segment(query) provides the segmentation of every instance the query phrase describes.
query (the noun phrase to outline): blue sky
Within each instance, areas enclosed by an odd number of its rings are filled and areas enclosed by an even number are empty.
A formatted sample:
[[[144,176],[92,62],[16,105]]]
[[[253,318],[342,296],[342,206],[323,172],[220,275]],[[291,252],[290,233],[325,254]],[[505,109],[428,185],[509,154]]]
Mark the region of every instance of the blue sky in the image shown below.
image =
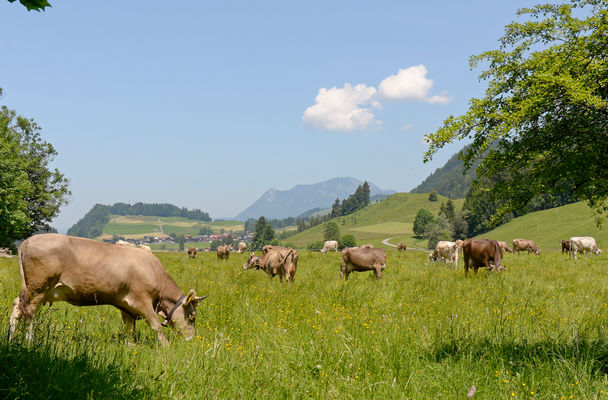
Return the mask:
[[[96,203],[133,202],[167,202],[191,208],[201,208],[217,218],[236,215],[271,187],[281,190],[345,175],[371,181],[382,188],[408,192],[464,145],[454,143],[436,155],[432,163],[423,164],[424,135],[437,129],[448,115],[464,113],[470,98],[482,94],[486,84],[477,80],[480,70],[469,70],[468,57],[496,47],[505,25],[516,18],[516,9],[534,4],[526,1],[434,1],[420,2],[398,1],[219,1],[97,1],[55,0],[46,12],[28,12],[22,5],[0,0],[0,35],[3,45],[0,80],[5,96],[0,102],[41,124],[43,138],[54,145],[59,154],[53,164],[69,177],[72,197],[52,225],[67,229]]]

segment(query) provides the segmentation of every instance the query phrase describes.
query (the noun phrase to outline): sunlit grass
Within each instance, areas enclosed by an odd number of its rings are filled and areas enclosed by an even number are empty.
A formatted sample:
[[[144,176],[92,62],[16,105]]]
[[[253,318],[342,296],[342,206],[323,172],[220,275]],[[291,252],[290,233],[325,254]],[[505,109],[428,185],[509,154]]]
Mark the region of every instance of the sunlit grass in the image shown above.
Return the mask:
[[[214,254],[199,253],[194,260],[184,254],[158,253],[160,259],[183,291],[191,288],[209,296],[199,307],[196,338],[188,342],[169,331],[170,347],[160,349],[150,329],[140,321],[133,344],[126,344],[119,312],[110,306],[79,308],[59,303],[41,310],[34,344],[23,343],[22,332],[10,348],[3,337],[0,349],[5,360],[0,367],[0,397],[28,388],[37,390],[35,397],[61,397],[71,391],[94,391],[94,398],[128,397],[137,398],[346,398],[464,398],[473,384],[477,389],[474,399],[537,398],[608,398],[608,343],[605,332],[608,323],[607,264],[602,256],[574,262],[557,253],[529,256],[506,255],[506,272],[489,275],[484,271],[466,280],[462,269],[454,272],[438,264],[428,265],[422,252],[390,253],[383,280],[377,282],[371,273],[353,273],[347,283],[339,280],[339,253],[323,254],[302,252],[294,285],[286,285],[258,271],[246,271],[241,268],[247,255],[232,254],[229,261],[219,262]],[[0,259],[0,310],[7,327],[11,301],[19,293],[20,280],[15,259]],[[43,371],[37,375],[18,371],[33,367]],[[78,386],[71,383],[84,373]]]

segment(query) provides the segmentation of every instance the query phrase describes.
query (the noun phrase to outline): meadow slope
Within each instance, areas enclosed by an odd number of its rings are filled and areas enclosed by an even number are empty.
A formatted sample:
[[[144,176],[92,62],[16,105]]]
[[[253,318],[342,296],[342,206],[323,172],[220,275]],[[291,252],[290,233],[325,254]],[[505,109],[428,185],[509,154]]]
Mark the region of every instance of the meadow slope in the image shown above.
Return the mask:
[[[36,338],[31,345],[24,341],[22,325],[13,344],[9,346],[3,334],[0,339],[0,398],[196,399],[379,399],[464,399],[472,386],[476,387],[475,399],[608,399],[608,305],[607,268],[605,256],[574,261],[554,252],[535,257],[505,255],[506,272],[495,274],[484,271],[465,280],[462,267],[457,271],[425,263],[425,254],[417,252],[400,253],[390,251],[383,280],[377,282],[370,273],[353,273],[348,283],[338,280],[339,255],[302,252],[294,285],[283,285],[258,271],[244,271],[241,267],[247,255],[232,254],[227,262],[218,262],[213,254],[200,254],[193,260],[183,254],[161,253],[157,255],[183,291],[194,287],[198,293],[210,295],[198,308],[196,339],[188,342],[166,329],[171,345],[160,349],[150,329],[139,320],[134,342],[126,345],[119,311],[107,306],[77,308],[61,302],[41,309],[35,328]],[[12,301],[21,290],[17,263],[14,259],[0,259],[0,310],[3,326],[7,327]]]
[[[415,237],[412,228],[416,213],[421,208],[425,208],[437,215],[442,202],[449,200],[442,196],[438,196],[438,201],[428,201],[429,194],[396,193],[377,203],[371,205],[350,215],[332,219],[338,224],[342,235],[353,234],[359,243],[371,242],[378,247],[386,247],[381,244],[381,240],[391,237],[395,238],[391,241],[396,245],[401,239],[409,246],[426,248],[426,240],[421,240]],[[309,243],[323,240],[324,223],[286,239],[285,242],[293,243],[296,247],[303,248]],[[463,199],[453,200],[456,210],[462,209]]]
[[[506,224],[479,236],[480,237],[506,241],[510,246],[513,239],[518,238],[533,239],[540,249],[561,249],[560,239],[566,240],[573,236],[591,236],[595,237],[600,247],[608,245],[608,230],[597,228],[591,209],[581,202],[560,207],[531,213],[514,219]]]

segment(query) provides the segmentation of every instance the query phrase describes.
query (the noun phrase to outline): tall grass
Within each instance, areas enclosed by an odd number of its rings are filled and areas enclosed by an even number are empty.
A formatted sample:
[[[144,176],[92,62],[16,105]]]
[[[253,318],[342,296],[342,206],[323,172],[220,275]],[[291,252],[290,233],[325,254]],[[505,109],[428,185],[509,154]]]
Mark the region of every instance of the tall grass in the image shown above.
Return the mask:
[[[61,302],[41,309],[36,327],[36,336],[32,345],[24,341],[22,329],[12,344],[0,339],[0,397],[17,398],[282,398],[324,398],[347,399],[376,398],[465,398],[471,386],[476,385],[475,399],[571,398],[582,399],[608,398],[608,337],[607,265],[603,256],[573,261],[557,253],[506,256],[507,271],[497,274],[482,272],[465,280],[462,268],[455,272],[439,264],[427,265],[424,254],[416,252],[390,252],[383,280],[377,282],[371,273],[353,273],[347,283],[339,280],[339,254],[302,253],[294,285],[283,285],[260,272],[241,269],[247,255],[232,254],[229,261],[218,262],[214,254],[198,254],[194,260],[183,254],[158,253],[165,267],[184,291],[191,288],[209,296],[199,307],[196,338],[189,342],[168,331],[169,347],[160,348],[151,330],[141,321],[134,339],[125,337],[119,312],[111,307],[73,307]],[[0,311],[6,328],[12,299],[18,295],[20,282],[16,260],[0,260]]]

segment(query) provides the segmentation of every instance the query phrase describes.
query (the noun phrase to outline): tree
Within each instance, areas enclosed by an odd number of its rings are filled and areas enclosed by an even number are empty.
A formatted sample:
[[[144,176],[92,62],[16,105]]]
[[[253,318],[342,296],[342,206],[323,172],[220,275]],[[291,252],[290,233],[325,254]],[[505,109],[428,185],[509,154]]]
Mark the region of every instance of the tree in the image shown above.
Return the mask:
[[[39,11],[43,11],[47,7],[51,7],[50,3],[46,0],[19,0],[20,3],[28,9],[28,11],[34,10]],[[13,3],[17,0],[8,0],[9,2]]]
[[[429,194],[428,200],[434,202],[436,202],[438,199],[437,192],[434,190],[432,190]]]
[[[453,224],[456,217],[455,208],[452,200],[448,199],[447,203],[442,203],[440,207],[440,214],[442,214],[447,218],[451,225],[452,224]]]
[[[452,228],[449,222],[446,217],[442,214],[440,214],[436,222],[429,224],[425,233],[425,237],[428,241],[427,248],[430,249],[434,249],[439,241],[444,240],[451,241],[452,233]]]
[[[15,111],[4,106],[0,107],[0,247],[15,248],[14,242],[27,237],[35,232],[50,230],[49,222],[59,213],[60,206],[67,204],[69,194],[67,178],[56,169],[50,169],[49,165],[57,154],[52,145],[42,140],[40,134],[41,128],[32,120],[17,115]]]
[[[275,237],[275,233],[272,227],[267,223],[265,218],[262,216],[256,221],[254,233],[251,244],[251,249],[262,249],[265,244],[270,244]]]
[[[178,244],[178,250],[183,251],[185,248],[185,239],[184,235],[180,235],[178,236],[177,236],[176,240]]]
[[[336,199],[332,206],[331,212],[330,214],[331,218],[335,218],[341,216],[342,216],[342,209],[339,198],[336,198]]]
[[[332,221],[330,221],[325,224],[323,232],[324,240],[332,240],[339,241],[341,235],[340,230],[336,222]]]
[[[427,209],[422,208],[417,211],[413,225],[413,230],[416,236],[423,237],[427,228],[430,224],[434,222],[434,217],[431,211]]]
[[[459,239],[464,241],[468,235],[468,224],[462,213],[458,212],[456,215],[454,220],[452,224],[452,230],[453,234],[452,238],[455,240]]]
[[[496,50],[487,51],[471,58],[471,67],[485,66],[479,78],[489,82],[483,97],[471,100],[468,111],[460,117],[449,116],[437,131],[427,136],[429,146],[424,158],[428,162],[437,150],[457,139],[473,139],[472,143],[461,155],[466,168],[470,168],[476,159],[483,158],[476,175],[487,178],[484,188],[488,191],[490,200],[501,204],[492,218],[492,222],[503,219],[510,211],[525,212],[536,197],[547,193],[558,195],[569,192],[577,200],[584,200],[599,213],[607,211],[608,184],[608,104],[608,9],[604,0],[571,0],[565,4],[543,4],[519,10],[517,15],[525,17],[525,21],[508,24]],[[503,171],[502,179],[493,179]]]

